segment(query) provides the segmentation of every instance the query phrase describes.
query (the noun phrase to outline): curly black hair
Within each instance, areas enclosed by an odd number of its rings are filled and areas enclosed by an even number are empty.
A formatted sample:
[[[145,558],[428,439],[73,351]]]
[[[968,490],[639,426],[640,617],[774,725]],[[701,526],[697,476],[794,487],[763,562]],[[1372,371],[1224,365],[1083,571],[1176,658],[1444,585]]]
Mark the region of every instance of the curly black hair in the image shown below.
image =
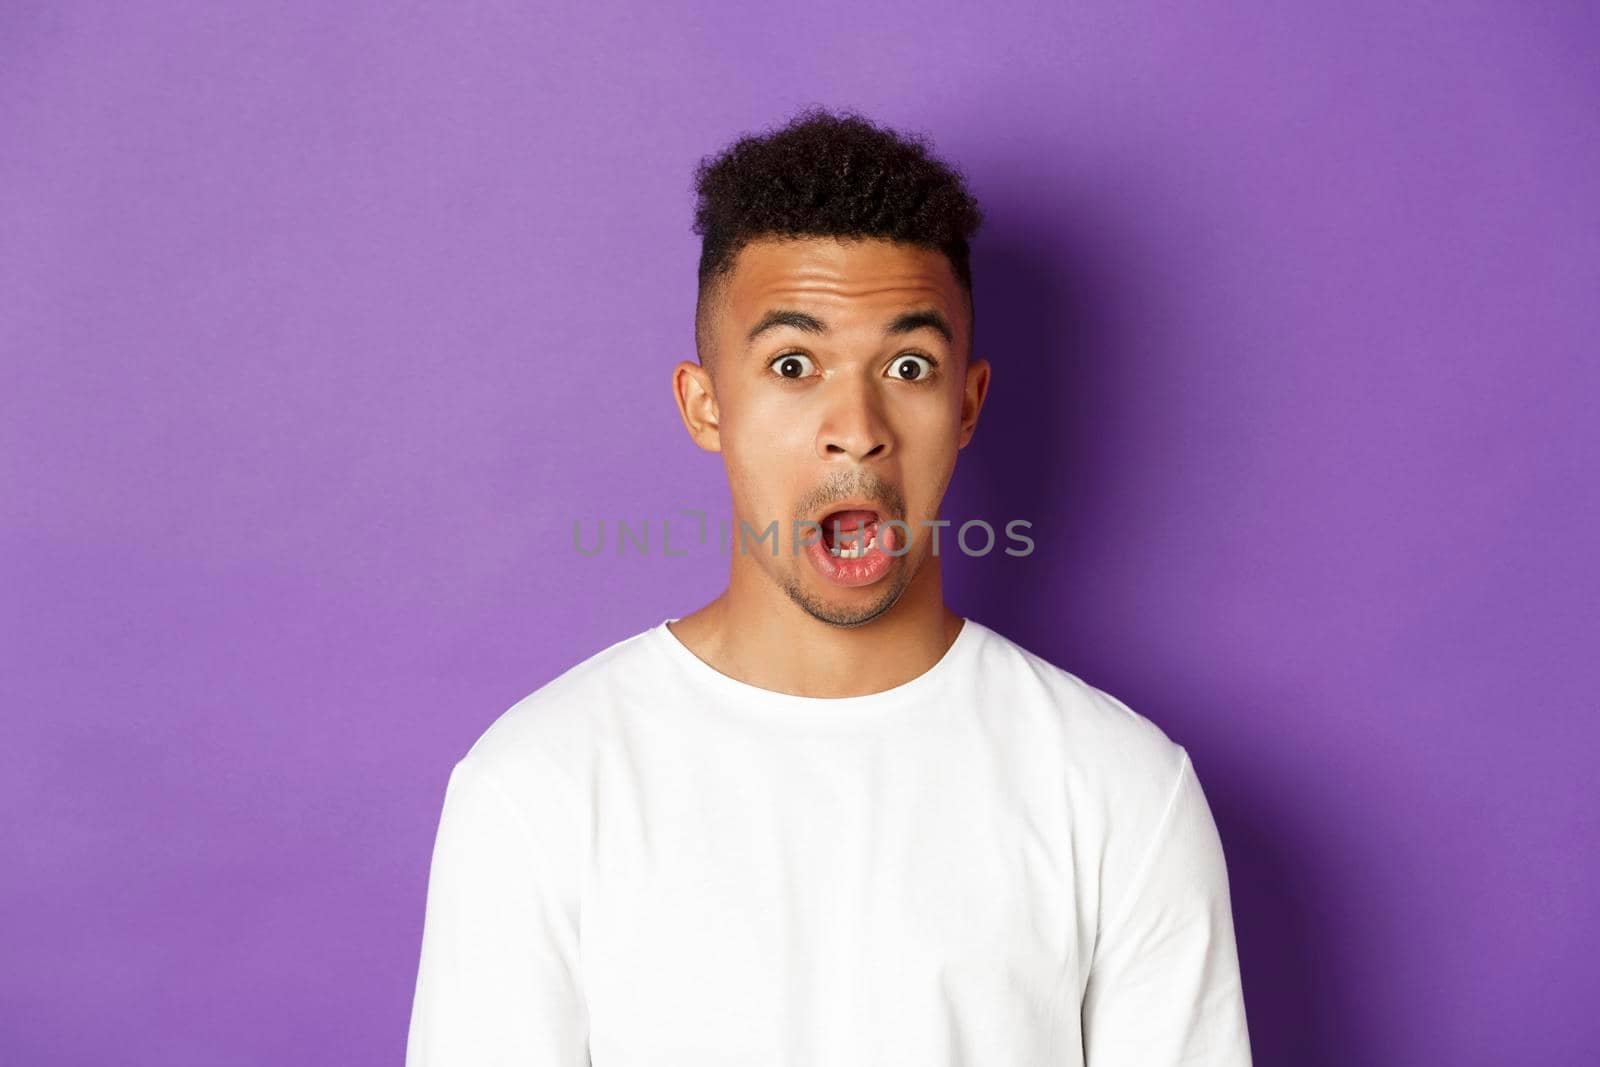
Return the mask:
[[[693,230],[702,237],[697,322],[718,282],[731,271],[738,252],[747,242],[762,236],[804,237],[885,238],[943,251],[970,302],[972,293],[969,246],[984,218],[959,169],[933,155],[925,135],[886,129],[851,111],[833,112],[815,105],[802,110],[781,127],[742,137],[718,155],[702,159],[694,173],[697,201]],[[696,338],[703,360],[707,347],[699,327]]]

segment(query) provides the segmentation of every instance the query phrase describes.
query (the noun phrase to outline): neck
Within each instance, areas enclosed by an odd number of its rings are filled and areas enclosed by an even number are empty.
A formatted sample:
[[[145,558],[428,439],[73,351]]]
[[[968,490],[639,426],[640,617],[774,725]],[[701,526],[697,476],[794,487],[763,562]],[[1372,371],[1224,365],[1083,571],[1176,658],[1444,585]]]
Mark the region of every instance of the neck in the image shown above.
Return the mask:
[[[700,658],[725,675],[758,687],[796,696],[834,698],[868,695],[902,685],[932,668],[943,657],[961,629],[962,617],[943,604],[939,557],[928,555],[900,597],[887,611],[868,622],[850,628],[818,620],[789,598],[756,564],[735,556],[727,589],[713,601],[671,625],[672,633]]]

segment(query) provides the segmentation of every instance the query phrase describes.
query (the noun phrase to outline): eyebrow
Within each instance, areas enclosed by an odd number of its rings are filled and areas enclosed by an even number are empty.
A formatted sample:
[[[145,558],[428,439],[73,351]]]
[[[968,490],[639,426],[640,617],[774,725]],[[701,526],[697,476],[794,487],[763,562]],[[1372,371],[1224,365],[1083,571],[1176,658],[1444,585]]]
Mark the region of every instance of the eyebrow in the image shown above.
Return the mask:
[[[774,309],[766,312],[748,334],[747,341],[752,342],[764,332],[777,328],[787,326],[812,334],[825,334],[829,332],[828,324],[808,313],[791,309]],[[901,314],[891,321],[885,329],[885,336],[908,334],[921,329],[931,329],[940,334],[947,343],[953,343],[953,331],[946,317],[938,309],[926,308]]]

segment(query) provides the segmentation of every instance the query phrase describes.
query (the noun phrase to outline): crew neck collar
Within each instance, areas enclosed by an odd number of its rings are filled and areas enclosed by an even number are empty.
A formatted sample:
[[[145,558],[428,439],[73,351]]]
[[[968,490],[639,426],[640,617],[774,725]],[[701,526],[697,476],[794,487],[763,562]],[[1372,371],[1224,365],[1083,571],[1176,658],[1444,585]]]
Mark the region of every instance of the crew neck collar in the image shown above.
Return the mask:
[[[697,656],[669,628],[668,623],[679,621],[676,617],[663,620],[648,632],[657,648],[699,685],[711,689],[736,706],[757,710],[769,717],[808,722],[845,722],[875,720],[888,713],[919,707],[940,690],[941,685],[975,655],[985,628],[973,619],[964,617],[962,627],[941,658],[923,673],[899,685],[875,693],[835,698],[801,696],[759,687],[722,673]]]

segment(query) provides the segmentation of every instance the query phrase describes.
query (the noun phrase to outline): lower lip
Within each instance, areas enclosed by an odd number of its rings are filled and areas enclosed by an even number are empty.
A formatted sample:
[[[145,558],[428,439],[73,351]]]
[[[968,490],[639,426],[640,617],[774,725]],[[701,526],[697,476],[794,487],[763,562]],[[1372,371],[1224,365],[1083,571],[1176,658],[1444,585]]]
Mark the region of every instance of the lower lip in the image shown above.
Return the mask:
[[[851,559],[835,557],[821,540],[807,545],[805,550],[815,569],[832,584],[844,587],[854,587],[868,585],[880,580],[889,570],[897,557],[889,555],[886,550],[898,548],[894,528],[880,525],[876,533],[876,541],[861,558]]]

